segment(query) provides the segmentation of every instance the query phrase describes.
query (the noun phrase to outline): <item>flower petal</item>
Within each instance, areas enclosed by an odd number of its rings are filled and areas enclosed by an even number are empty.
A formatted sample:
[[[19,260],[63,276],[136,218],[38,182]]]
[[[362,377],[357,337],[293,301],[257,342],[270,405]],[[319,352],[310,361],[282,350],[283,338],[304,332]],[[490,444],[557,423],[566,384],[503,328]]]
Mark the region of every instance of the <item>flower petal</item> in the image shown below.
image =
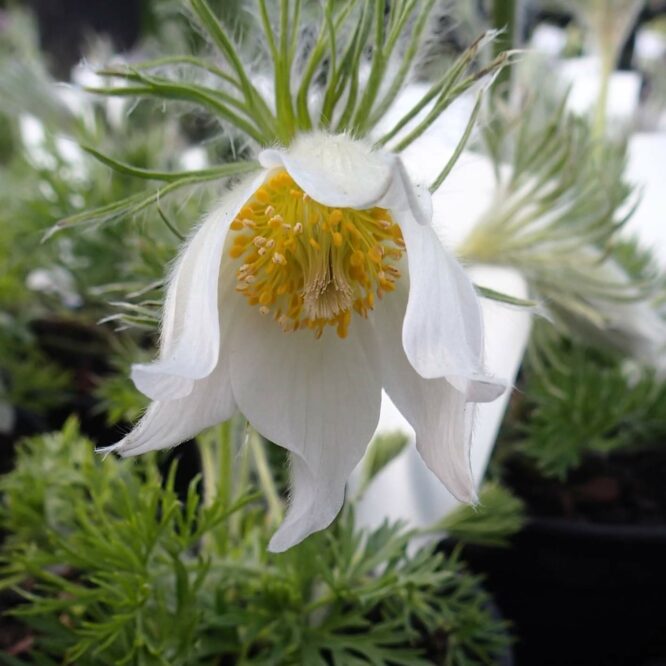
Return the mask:
[[[335,207],[370,208],[386,193],[393,177],[393,167],[386,155],[372,150],[369,144],[353,139],[346,135],[330,135],[320,132],[298,136],[287,150],[269,149],[260,152],[259,162],[266,168],[284,167],[296,182],[311,198],[324,205]]]
[[[221,361],[211,374],[203,379],[194,381],[192,390],[187,396],[173,401],[153,402],[137,425],[123,440],[112,446],[102,450],[102,452],[116,452],[123,456],[133,456],[156,450],[173,447],[195,436],[203,430],[230,418],[236,410],[229,378],[229,358],[226,354],[221,357]]]
[[[263,436],[292,452],[292,494],[290,512],[270,543],[271,551],[283,551],[299,542],[312,533],[328,526],[342,506],[346,481],[363,454],[378,422],[381,391],[373,348],[363,345],[363,335],[371,332],[368,321],[352,321],[347,339],[340,339],[330,327],[318,341],[309,330],[285,333],[276,325],[259,314],[256,308],[247,307],[245,314],[237,319],[231,331],[231,379],[235,398],[240,410]]]
[[[415,370],[424,378],[444,377],[473,401],[492,400],[504,391],[505,385],[485,376],[483,369],[483,324],[479,302],[472,283],[461,266],[444,247],[432,227],[418,224],[405,212],[392,211],[400,225],[406,245],[410,284],[408,301],[403,326],[403,344],[406,355]]]
[[[428,467],[457,499],[463,502],[472,502],[476,500],[475,487],[470,464],[471,427],[472,406],[467,404],[467,396],[455,388],[444,378],[425,379],[414,370],[403,349],[400,331],[400,326],[404,315],[406,298],[397,291],[383,300],[372,316],[377,330],[376,338],[379,352],[383,386],[391,399],[415,431],[417,450]]]
[[[222,284],[232,290],[234,279],[220,279],[223,248],[229,226],[240,209],[265,178],[263,173],[245,180],[243,184],[225,195],[188,242],[178,260],[169,282],[163,316],[160,358],[152,363],[133,365],[131,377],[141,392],[155,400],[174,400],[188,395],[194,387],[194,380],[204,378],[212,372],[217,363],[220,344],[220,319],[218,311],[218,285]]]
[[[380,203],[381,206],[393,211],[405,211],[405,214],[410,214],[419,225],[428,225],[432,223],[433,213],[432,197],[427,187],[420,183],[414,183],[409,176],[401,158],[393,155],[392,159],[393,171],[393,177],[391,185]]]

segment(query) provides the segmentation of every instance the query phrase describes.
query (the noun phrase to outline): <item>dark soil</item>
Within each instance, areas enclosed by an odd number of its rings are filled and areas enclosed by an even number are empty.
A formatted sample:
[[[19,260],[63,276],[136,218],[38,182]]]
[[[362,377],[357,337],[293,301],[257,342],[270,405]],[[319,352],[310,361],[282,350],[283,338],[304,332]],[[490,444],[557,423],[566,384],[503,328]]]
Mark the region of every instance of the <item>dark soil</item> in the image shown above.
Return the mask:
[[[662,612],[666,592],[666,447],[588,457],[565,481],[544,478],[526,459],[516,456],[504,462],[504,482],[527,503],[528,519],[526,526],[513,539],[509,549],[466,546],[463,555],[474,572],[485,574],[487,587],[495,597],[503,614],[514,624],[516,665],[523,666],[666,666],[666,621]]]
[[[666,526],[666,446],[645,451],[616,453],[608,456],[588,457],[579,468],[571,472],[566,482],[545,478],[521,460],[515,459],[507,464],[504,481],[527,503],[529,514],[534,517],[545,518],[558,518],[577,523],[587,523],[611,525],[656,526]]]

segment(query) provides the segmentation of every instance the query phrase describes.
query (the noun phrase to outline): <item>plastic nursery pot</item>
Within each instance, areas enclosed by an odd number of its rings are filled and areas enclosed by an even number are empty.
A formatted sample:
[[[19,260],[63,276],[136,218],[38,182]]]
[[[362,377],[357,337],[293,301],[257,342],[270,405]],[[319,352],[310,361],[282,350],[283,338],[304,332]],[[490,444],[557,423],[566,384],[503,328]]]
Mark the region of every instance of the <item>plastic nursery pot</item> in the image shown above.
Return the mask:
[[[556,518],[533,519],[513,540],[510,549],[466,546],[463,555],[472,571],[486,575],[486,586],[493,594],[504,616],[513,622],[515,666],[666,666],[666,614],[663,607],[666,594],[666,526],[635,526],[580,524]]]

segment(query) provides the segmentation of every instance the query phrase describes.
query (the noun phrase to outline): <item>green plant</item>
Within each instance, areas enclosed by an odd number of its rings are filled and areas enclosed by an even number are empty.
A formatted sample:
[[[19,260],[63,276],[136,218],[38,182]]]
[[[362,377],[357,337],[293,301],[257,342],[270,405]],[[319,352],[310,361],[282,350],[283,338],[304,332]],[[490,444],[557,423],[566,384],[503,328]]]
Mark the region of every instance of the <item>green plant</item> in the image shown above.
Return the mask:
[[[606,455],[615,451],[639,450],[661,445],[666,435],[666,383],[650,369],[631,368],[617,355],[557,336],[543,325],[538,328],[528,359],[518,407],[510,416],[500,443],[499,455],[503,457],[511,453],[525,456],[545,476],[563,479],[589,455]]]
[[[521,530],[525,523],[525,506],[523,501],[497,482],[487,482],[482,487],[479,493],[479,506],[462,505],[443,518],[435,527],[444,531],[459,543],[492,546],[508,546],[513,535]]]
[[[126,664],[380,664],[411,665],[437,663],[459,666],[491,664],[507,645],[505,627],[490,616],[487,596],[457,558],[435,554],[430,546],[408,555],[411,534],[397,525],[384,525],[369,534],[356,530],[350,507],[331,530],[319,534],[280,556],[265,551],[272,526],[266,521],[263,504],[255,493],[228,498],[222,494],[204,501],[197,477],[181,492],[176,486],[174,465],[163,477],[154,457],[126,461],[96,456],[91,443],[79,434],[76,420],[70,420],[61,432],[25,440],[19,448],[16,468],[0,480],[0,524],[7,535],[2,550],[1,586],[6,600],[10,588],[23,599],[10,610],[31,640],[29,663]],[[26,663],[4,653],[0,662],[8,664]]]

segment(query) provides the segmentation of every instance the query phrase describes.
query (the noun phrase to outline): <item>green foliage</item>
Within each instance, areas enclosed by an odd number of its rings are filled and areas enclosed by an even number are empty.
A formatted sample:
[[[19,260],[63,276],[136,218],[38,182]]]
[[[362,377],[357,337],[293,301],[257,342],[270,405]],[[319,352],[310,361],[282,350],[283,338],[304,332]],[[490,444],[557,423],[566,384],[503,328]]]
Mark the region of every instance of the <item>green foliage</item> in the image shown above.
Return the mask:
[[[0,399],[5,400],[15,407],[19,407],[41,414],[66,402],[71,396],[72,373],[51,359],[41,350],[29,328],[18,325],[14,320],[7,316],[0,318],[0,375],[4,381],[0,381]]]
[[[195,198],[185,189],[177,200],[161,202],[157,209],[136,214],[130,219],[114,225],[90,225],[76,234],[62,234],[42,243],[45,233],[58,221],[78,210],[110,206],[128,197],[143,197],[141,179],[116,171],[77,148],[76,143],[92,144],[102,151],[112,147],[117,158],[149,173],[178,171],[180,158],[190,143],[182,126],[184,119],[128,108],[118,117],[113,108],[74,88],[58,84],[49,77],[38,49],[37,37],[28,15],[13,10],[7,14],[0,47],[0,116],[12,122],[0,122],[3,146],[9,147],[0,160],[0,307],[2,314],[0,322],[0,398],[36,414],[51,411],[98,380],[90,368],[104,366],[112,353],[110,327],[97,326],[103,318],[117,327],[155,331],[162,297],[161,287],[166,267],[173,258],[180,239],[165,225],[162,217],[179,220],[181,237],[196,223],[211,199],[211,189],[200,188]],[[67,370],[61,354],[47,348],[37,329],[43,324],[53,331],[58,343],[76,348],[81,343],[67,338],[74,327],[98,340],[94,356],[79,347],[76,361]],[[126,406],[113,415],[136,413],[126,393]],[[139,341],[135,332],[125,337]]]
[[[107,424],[112,425],[124,422],[132,423],[137,421],[148,405],[148,399],[135,388],[127,372],[119,372],[100,379],[94,395],[99,400],[98,410],[106,415]]]
[[[666,437],[666,382],[658,379],[653,371],[634,368],[633,372],[616,356],[543,332],[547,339],[534,344],[526,366],[521,407],[508,422],[511,432],[508,436],[512,450],[528,458],[546,476],[564,479],[570,471],[579,465],[584,456],[597,454],[604,455],[617,450],[638,449],[661,445]]]
[[[448,515],[437,525],[437,529],[441,529],[461,543],[475,544],[487,546],[498,546],[505,547],[509,545],[511,537],[522,529],[526,519],[524,502],[506,488],[495,482],[487,482],[481,489],[479,495],[479,502],[477,506],[462,505]]]
[[[364,664],[411,665],[438,663],[457,666],[492,664],[508,644],[503,625],[492,619],[484,592],[455,557],[447,558],[427,547],[410,556],[407,549],[411,536],[398,526],[385,525],[368,534],[355,530],[352,512],[348,509],[332,529],[316,535],[283,555],[270,555],[265,547],[273,526],[265,522],[263,504],[254,496],[209,499],[204,504],[196,478],[179,497],[175,484],[175,467],[163,479],[153,457],[124,461],[96,456],[91,443],[79,435],[75,421],[69,420],[62,432],[28,439],[19,448],[16,468],[0,480],[3,495],[0,524],[7,535],[2,552],[2,588],[12,587],[24,599],[11,611],[31,638],[30,663],[125,664]],[[5,655],[0,661],[8,664],[19,663]]]
[[[104,74],[129,85],[98,86],[94,91],[109,96],[156,98],[196,105],[219,118],[224,125],[263,146],[275,143],[288,144],[298,132],[322,129],[364,136],[379,122],[411,75],[420,54],[434,4],[433,0],[400,0],[390,4],[386,12],[383,2],[356,3],[328,0],[320,7],[287,2],[274,3],[256,0],[256,24],[243,26],[242,31],[253,34],[252,40],[233,40],[211,5],[205,0],[190,0],[188,4],[193,17],[215,52],[215,59],[188,55],[167,57],[122,68],[107,69]],[[395,150],[402,150],[426,129],[453,100],[483,77],[499,70],[509,61],[505,53],[480,68],[476,66],[477,55],[494,36],[489,34],[474,42],[447,71],[440,75],[414,109],[378,142],[383,145],[398,135],[430,101],[435,103],[425,119],[407,128],[409,133],[401,138]],[[257,86],[255,73],[243,64],[243,41],[251,42],[253,53],[249,61],[259,62],[259,70],[272,71],[274,86],[270,101]],[[367,61],[370,69],[367,82],[362,87],[360,69]],[[256,54],[256,43],[266,43],[266,54]]]

